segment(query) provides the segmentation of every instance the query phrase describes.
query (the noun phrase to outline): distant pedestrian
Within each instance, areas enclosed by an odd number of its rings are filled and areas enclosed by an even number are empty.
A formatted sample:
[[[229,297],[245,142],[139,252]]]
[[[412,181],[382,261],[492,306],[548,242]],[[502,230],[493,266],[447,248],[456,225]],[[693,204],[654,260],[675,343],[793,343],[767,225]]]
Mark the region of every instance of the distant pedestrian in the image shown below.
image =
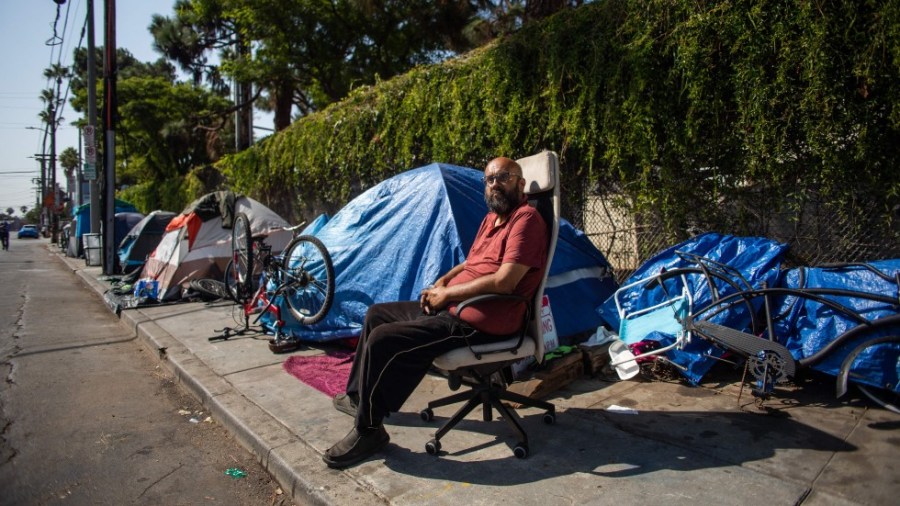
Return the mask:
[[[2,249],[6,252],[9,248],[9,227],[6,221],[0,223],[0,242],[2,242]]]

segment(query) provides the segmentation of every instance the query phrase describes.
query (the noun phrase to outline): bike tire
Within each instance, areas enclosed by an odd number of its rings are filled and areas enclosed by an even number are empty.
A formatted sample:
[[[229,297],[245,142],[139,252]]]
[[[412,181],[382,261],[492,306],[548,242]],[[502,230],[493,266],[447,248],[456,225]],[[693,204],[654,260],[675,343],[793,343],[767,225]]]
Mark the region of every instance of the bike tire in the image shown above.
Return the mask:
[[[224,283],[214,279],[204,278],[190,281],[189,285],[192,289],[201,294],[204,299],[213,300],[222,299],[228,297]]]
[[[252,236],[249,217],[244,213],[237,213],[234,220],[232,230],[232,259],[234,272],[235,284],[239,293],[239,298],[244,299],[252,293],[253,259]]]
[[[304,235],[294,238],[284,251],[282,266],[286,280],[285,300],[292,315],[303,325],[310,325],[320,322],[327,314],[333,303],[335,288],[335,275],[331,257],[323,243],[316,237]]]
[[[227,298],[237,303],[241,304],[245,301],[241,298],[241,294],[237,284],[236,276],[234,270],[234,263],[232,259],[226,266],[223,282],[225,287],[225,293],[227,294]]]

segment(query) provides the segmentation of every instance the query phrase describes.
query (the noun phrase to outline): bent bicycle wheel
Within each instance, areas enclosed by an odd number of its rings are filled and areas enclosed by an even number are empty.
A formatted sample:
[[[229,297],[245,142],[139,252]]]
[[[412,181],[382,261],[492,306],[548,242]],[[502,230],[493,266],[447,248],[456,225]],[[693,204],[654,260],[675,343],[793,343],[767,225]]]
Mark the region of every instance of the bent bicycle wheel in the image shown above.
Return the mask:
[[[206,278],[201,279],[197,279],[189,281],[189,286],[201,295],[206,300],[216,300],[228,297],[225,285],[223,282],[217,280]]]
[[[253,262],[252,237],[249,218],[245,213],[238,213],[234,220],[232,231],[232,257],[235,281],[237,290],[240,298],[246,298],[252,291],[252,274]]]
[[[329,311],[333,301],[335,288],[335,276],[331,257],[324,245],[320,240],[312,236],[297,236],[286,248],[283,257],[283,270],[285,289],[283,293],[291,313],[302,325],[312,325],[322,320]]]

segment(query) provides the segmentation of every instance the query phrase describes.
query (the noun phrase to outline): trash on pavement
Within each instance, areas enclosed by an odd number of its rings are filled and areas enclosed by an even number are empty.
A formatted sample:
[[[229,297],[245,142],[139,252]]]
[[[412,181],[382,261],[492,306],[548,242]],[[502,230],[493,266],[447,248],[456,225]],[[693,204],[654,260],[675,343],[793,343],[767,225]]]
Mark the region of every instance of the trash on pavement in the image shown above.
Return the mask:
[[[640,413],[637,410],[617,405],[610,405],[606,410],[609,412],[620,414],[636,415]]]
[[[237,479],[242,478],[247,476],[246,472],[245,472],[238,468],[230,468],[225,471],[226,475],[230,476],[235,479]]]

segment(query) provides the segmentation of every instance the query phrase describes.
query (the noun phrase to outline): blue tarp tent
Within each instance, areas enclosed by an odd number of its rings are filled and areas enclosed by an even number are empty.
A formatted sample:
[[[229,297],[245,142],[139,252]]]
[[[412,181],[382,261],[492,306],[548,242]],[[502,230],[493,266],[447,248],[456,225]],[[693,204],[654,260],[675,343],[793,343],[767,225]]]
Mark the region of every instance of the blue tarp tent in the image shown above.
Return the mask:
[[[828,295],[824,297],[854,311],[868,321],[872,321],[897,314],[898,287],[897,280],[900,275],[900,259],[868,262],[869,266],[881,272],[883,277],[861,265],[851,265],[839,267],[802,267],[784,271],[778,285],[782,288],[829,288],[883,295],[892,299],[893,304],[846,296]],[[814,300],[789,296],[774,304],[776,314],[781,317],[775,321],[777,339],[786,346],[796,360],[801,360],[816,354],[843,333],[862,324],[856,320]],[[867,348],[855,359],[850,370],[851,380],[900,393],[900,343],[886,343]],[[811,368],[836,377],[844,360],[856,346],[877,336],[898,334],[898,328],[894,327],[865,333],[841,345]]]
[[[74,241],[70,240],[70,245],[67,252],[68,256],[79,257],[82,253],[82,236],[88,233],[92,233],[90,219],[90,214],[91,204],[87,203],[78,207],[73,210],[73,216],[76,221],[75,230]],[[122,213],[134,213],[139,212],[132,204],[122,200],[116,199],[114,210],[115,214]],[[128,230],[126,230],[118,239],[115,244],[118,244]]]
[[[420,290],[463,260],[487,211],[483,196],[482,171],[444,164],[431,164],[393,177],[373,187],[352,201],[327,222],[321,217],[303,231],[318,237],[326,246],[332,258],[336,275],[335,303],[324,321],[311,326],[302,326],[291,320],[289,311],[281,311],[286,323],[285,331],[304,340],[317,341],[353,337],[359,334],[366,310],[372,303],[403,300],[417,300]],[[597,329],[600,320],[593,309],[616,289],[607,261],[583,234],[567,223],[563,222],[546,292],[549,297],[559,337]],[[271,325],[271,318],[263,317],[264,324]]]
[[[677,268],[697,266],[696,264],[679,256],[677,251],[701,256],[734,269],[754,288],[760,288],[764,282],[769,286],[774,286],[778,278],[780,266],[787,245],[759,237],[744,237],[707,233],[695,237],[664,250],[648,260],[624,282],[623,286],[655,276],[663,270],[670,271]],[[701,338],[695,338],[682,350],[670,350],[666,355],[672,362],[686,369],[680,371],[692,383],[697,384],[716,361],[713,357],[721,357],[724,352]],[[656,305],[667,298],[664,291],[658,285],[649,289],[639,285],[626,291],[621,298],[625,311],[629,313]],[[696,312],[710,304],[712,297],[708,283],[702,275],[687,275],[692,301],[692,311]],[[749,330],[751,318],[745,305],[737,305],[732,309],[713,317],[710,321],[740,330]],[[596,309],[609,327],[614,330],[619,330],[620,319],[612,296]],[[673,343],[676,336],[655,331],[646,337],[666,345]],[[724,297],[738,290],[726,284],[717,284],[719,296]],[[754,311],[758,311],[761,301],[755,301]]]

